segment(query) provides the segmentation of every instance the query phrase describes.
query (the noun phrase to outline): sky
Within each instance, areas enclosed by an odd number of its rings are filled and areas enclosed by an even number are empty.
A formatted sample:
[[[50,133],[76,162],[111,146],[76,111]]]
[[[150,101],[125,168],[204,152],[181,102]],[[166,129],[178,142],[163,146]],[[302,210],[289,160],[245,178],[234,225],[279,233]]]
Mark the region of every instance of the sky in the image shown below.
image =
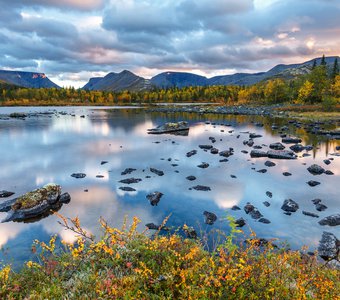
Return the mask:
[[[103,76],[110,72],[119,72],[126,69],[146,78],[150,78],[159,73],[167,71],[177,71],[192,72],[209,77],[240,72],[251,72],[266,71],[280,63],[298,63],[324,55],[328,56],[340,54],[340,0],[94,0],[0,0],[1,7],[0,16],[0,69],[30,71],[46,73],[49,78],[61,86],[82,87],[90,77]]]

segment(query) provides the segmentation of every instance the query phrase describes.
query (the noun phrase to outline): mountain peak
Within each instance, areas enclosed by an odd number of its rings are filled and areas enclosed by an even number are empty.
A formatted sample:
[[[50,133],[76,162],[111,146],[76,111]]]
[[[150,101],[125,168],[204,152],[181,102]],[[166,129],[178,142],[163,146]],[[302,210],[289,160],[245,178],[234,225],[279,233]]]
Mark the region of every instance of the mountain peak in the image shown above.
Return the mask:
[[[36,72],[16,71],[0,70],[0,80],[1,80],[7,83],[12,84],[23,87],[30,88],[60,88],[59,86],[54,83],[43,73]]]

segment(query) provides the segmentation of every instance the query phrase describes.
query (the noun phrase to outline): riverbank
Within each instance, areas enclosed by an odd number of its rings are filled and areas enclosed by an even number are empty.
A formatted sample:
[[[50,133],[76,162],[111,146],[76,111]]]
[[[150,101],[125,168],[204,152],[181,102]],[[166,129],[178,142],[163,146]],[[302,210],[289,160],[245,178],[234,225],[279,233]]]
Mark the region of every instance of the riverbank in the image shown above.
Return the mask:
[[[149,233],[140,233],[136,230],[139,220],[135,217],[131,225],[124,225],[122,229],[112,228],[102,219],[101,224],[104,233],[101,239],[96,240],[81,227],[78,219],[68,220],[61,216],[63,227],[76,233],[78,237],[75,244],[69,244],[63,241],[64,251],[57,250],[55,236],[47,243],[35,242],[32,251],[38,255],[38,262],[28,261],[21,271],[15,274],[8,265],[0,271],[0,296],[4,299],[20,299],[25,298],[44,299],[81,298],[85,296],[92,299],[231,299],[338,299],[340,288],[340,271],[330,264],[318,262],[316,254],[308,254],[306,249],[299,251],[282,250],[269,241],[257,238],[253,235],[242,245],[234,243],[235,236],[242,234],[231,220],[231,234],[227,236],[220,235],[219,239],[208,252],[204,241],[197,240],[191,228],[185,225],[174,234],[161,234],[165,228],[165,221],[151,237]],[[188,237],[179,236],[180,231]]]

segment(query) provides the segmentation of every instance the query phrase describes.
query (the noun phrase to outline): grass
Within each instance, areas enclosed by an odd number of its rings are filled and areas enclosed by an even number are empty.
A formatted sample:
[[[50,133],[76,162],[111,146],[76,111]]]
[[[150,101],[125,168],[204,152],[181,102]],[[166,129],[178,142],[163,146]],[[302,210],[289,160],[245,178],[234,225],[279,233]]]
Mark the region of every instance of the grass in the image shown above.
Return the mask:
[[[339,279],[340,271],[328,265],[323,265],[318,262],[315,255],[311,257],[298,251],[279,250],[270,243],[264,244],[252,234],[248,242],[241,247],[234,243],[233,239],[240,231],[235,229],[235,224],[231,222],[232,230],[213,251],[206,251],[200,240],[184,238],[177,232],[165,236],[157,233],[151,237],[145,233],[140,233],[136,230],[139,220],[135,218],[130,226],[124,225],[122,229],[111,228],[104,220],[100,221],[103,231],[102,237],[98,240],[83,230],[77,218],[69,220],[61,216],[63,226],[77,234],[77,241],[73,244],[64,243],[63,252],[56,247],[56,236],[52,237],[48,244],[36,241],[32,249],[38,254],[39,262],[28,261],[19,273],[13,272],[10,266],[4,266],[0,272],[0,299],[7,299],[334,299],[339,299],[340,285]],[[187,229],[185,224],[183,230]]]

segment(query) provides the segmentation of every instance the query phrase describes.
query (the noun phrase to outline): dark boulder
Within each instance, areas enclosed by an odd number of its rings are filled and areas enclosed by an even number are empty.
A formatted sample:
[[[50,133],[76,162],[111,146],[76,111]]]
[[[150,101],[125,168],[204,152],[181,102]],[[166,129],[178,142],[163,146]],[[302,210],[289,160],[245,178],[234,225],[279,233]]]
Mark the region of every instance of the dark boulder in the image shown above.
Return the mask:
[[[231,207],[231,210],[235,211],[240,210],[242,209],[238,206],[236,205],[235,205]]]
[[[249,203],[247,203],[244,208],[245,212],[250,215],[253,219],[259,219],[263,216],[258,209],[251,204]]]
[[[186,153],[187,158],[188,157],[190,157],[196,154],[197,154],[197,150],[193,150]]]
[[[235,221],[236,227],[243,227],[246,223],[244,219],[242,218],[240,218]]]
[[[269,205],[271,204],[267,201],[264,201],[263,204],[267,207],[271,206]]]
[[[277,143],[273,143],[269,145],[269,148],[275,150],[284,150],[285,148],[286,147],[282,144],[278,142]]]
[[[230,148],[229,150],[220,151],[219,154],[220,156],[224,157],[228,157],[232,155],[233,155],[233,149]]]
[[[201,164],[196,167],[203,168],[208,168],[209,166],[209,164],[205,162],[202,162]]]
[[[153,206],[157,206],[160,200],[163,195],[163,193],[156,191],[154,192],[149,194],[145,197],[151,202],[149,203]]]
[[[6,191],[7,190],[3,190],[1,191],[0,192],[0,198],[6,198],[11,196],[15,194],[14,192]]]
[[[340,246],[340,242],[336,237],[335,235],[329,232],[324,231],[322,235],[322,237],[319,243],[318,252],[319,256],[322,258],[327,261],[332,260],[334,259],[339,260]]]
[[[294,144],[296,145],[293,145],[290,147],[289,148],[296,153],[303,152],[301,151],[305,150],[305,147],[303,145],[299,144]]]
[[[71,177],[78,178],[76,179],[81,179],[86,177],[86,174],[84,173],[73,173],[72,175],[71,173]]]
[[[219,152],[220,151],[216,148],[213,148],[210,150],[211,154],[218,154]]]
[[[253,150],[250,152],[250,156],[253,158],[268,157],[268,156],[267,152],[259,150]]]
[[[217,218],[216,214],[212,213],[213,212],[204,211],[203,214],[205,217],[205,224],[212,225],[216,222]]]
[[[123,179],[118,182],[120,182],[126,184],[132,184],[137,183],[143,180],[139,178],[126,178],[128,179]]]
[[[270,161],[266,161],[264,164],[265,166],[270,167],[276,166],[276,164],[274,162]]]
[[[126,168],[122,173],[121,171],[121,175],[125,175],[130,174],[135,171],[137,170],[133,168]]]
[[[192,181],[196,180],[196,177],[191,175],[189,176],[187,176],[186,179],[190,181]]]
[[[131,187],[125,186],[123,187],[119,187],[120,190],[130,192],[136,191],[137,190]]]
[[[316,175],[320,175],[324,173],[325,171],[325,169],[320,166],[316,164],[314,164],[307,168],[307,169],[311,174]]]
[[[283,204],[281,208],[283,210],[286,212],[295,212],[299,209],[299,205],[294,201],[291,199],[286,199]]]
[[[293,175],[289,172],[283,172],[282,174],[287,177]]]
[[[163,176],[164,174],[164,172],[155,168],[150,168],[150,171],[155,174],[159,176]]]
[[[71,198],[68,193],[61,194],[61,186],[54,184],[48,184],[43,187],[27,193],[13,200],[10,207],[3,207],[3,211],[7,211],[9,212],[6,218],[1,222],[6,222],[13,221],[20,222],[24,221],[27,222],[35,220],[38,220],[39,217],[45,216],[51,213],[51,211],[56,211],[60,209],[62,205],[70,202]],[[8,200],[6,204],[10,204]]]
[[[193,239],[197,239],[198,236],[197,233],[193,227],[188,226],[184,225],[186,226],[183,226],[184,233],[185,233],[187,237]]]
[[[302,142],[303,141],[299,138],[289,137],[285,137],[283,138],[282,139],[282,143],[289,144],[297,144]]]
[[[270,198],[272,198],[273,195],[272,192],[268,191],[266,191],[266,195]]]
[[[316,214],[311,212],[303,211],[302,212],[303,214],[307,216],[318,218],[320,217]]]
[[[294,152],[286,150],[269,150],[267,153],[267,154],[269,158],[282,159],[296,159],[296,154],[295,156]]]
[[[201,185],[198,185],[193,187],[191,188],[198,191],[210,191],[211,189],[210,187]]]
[[[257,221],[265,224],[267,224],[271,223],[271,221],[265,218],[261,218]]]
[[[312,180],[311,180],[307,182],[308,185],[312,187],[314,187],[321,184],[320,182]]]
[[[340,214],[335,214],[324,218],[318,222],[321,225],[336,226],[340,225]]]
[[[200,148],[204,150],[209,150],[213,148],[213,146],[211,145],[199,145],[199,149]]]
[[[321,211],[319,212],[324,211],[328,208],[326,205],[325,205],[321,203],[317,203],[315,206],[316,210]]]

